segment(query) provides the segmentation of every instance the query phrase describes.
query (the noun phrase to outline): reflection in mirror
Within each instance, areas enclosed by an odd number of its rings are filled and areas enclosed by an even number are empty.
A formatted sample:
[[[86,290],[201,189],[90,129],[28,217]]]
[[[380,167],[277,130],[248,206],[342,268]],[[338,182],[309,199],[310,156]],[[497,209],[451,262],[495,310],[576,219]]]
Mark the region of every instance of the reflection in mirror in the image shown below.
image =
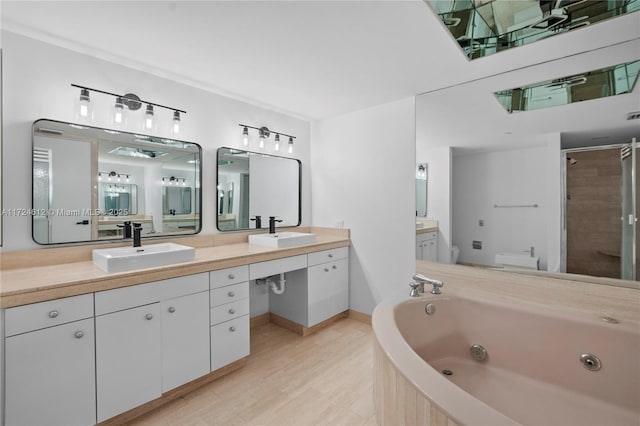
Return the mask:
[[[416,217],[427,217],[427,193],[428,165],[425,163],[418,163],[416,171]]]
[[[197,144],[49,120],[37,120],[33,126],[33,240],[40,244],[48,244],[118,239],[122,238],[123,221],[141,223],[143,237],[196,233],[200,231],[200,166],[201,148]]]
[[[281,227],[299,226],[301,219],[301,165],[300,160],[228,148],[220,148],[217,152],[218,169],[217,174],[217,226],[220,231],[244,230],[256,227],[256,217],[261,216],[261,228],[268,228],[268,216],[274,216],[283,221],[276,226]]]

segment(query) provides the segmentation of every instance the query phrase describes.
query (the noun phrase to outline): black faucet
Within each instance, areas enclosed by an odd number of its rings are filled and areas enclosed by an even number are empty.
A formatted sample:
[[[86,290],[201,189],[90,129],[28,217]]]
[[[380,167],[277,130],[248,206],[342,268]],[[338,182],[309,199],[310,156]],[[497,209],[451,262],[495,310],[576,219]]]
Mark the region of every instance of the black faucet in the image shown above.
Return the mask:
[[[261,217],[260,215],[256,215],[255,218],[252,218],[249,220],[254,221],[255,221],[255,229],[261,229]]]
[[[274,234],[276,232],[275,230],[275,226],[276,222],[282,222],[282,220],[277,220],[276,221],[275,216],[270,216],[269,219],[269,232],[270,234]]]
[[[133,247],[141,247],[141,238],[142,224],[140,223],[133,223]]]
[[[132,229],[131,222],[129,221],[125,221],[124,220],[123,225],[116,225],[120,228],[123,228],[123,239],[130,239],[132,236]]]

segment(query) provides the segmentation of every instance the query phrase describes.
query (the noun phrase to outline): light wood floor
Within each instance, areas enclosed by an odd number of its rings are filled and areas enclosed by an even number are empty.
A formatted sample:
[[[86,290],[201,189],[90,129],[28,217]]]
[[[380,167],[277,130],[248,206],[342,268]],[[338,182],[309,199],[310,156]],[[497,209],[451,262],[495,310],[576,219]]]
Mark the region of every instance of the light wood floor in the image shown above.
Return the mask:
[[[246,366],[191,393],[135,420],[132,425],[376,425],[373,403],[373,364],[372,355],[373,333],[370,325],[346,318],[310,336],[302,337],[270,323],[251,330],[251,353]]]

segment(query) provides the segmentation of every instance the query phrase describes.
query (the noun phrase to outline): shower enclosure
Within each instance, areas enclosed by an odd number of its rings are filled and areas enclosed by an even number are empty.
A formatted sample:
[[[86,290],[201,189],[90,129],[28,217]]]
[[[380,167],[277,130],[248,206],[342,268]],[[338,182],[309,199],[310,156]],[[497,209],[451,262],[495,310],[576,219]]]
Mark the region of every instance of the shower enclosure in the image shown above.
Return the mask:
[[[640,240],[637,224],[638,205],[637,188],[637,144],[635,139],[625,144],[564,150],[564,197],[563,270],[570,273],[634,280],[640,279],[637,244]]]

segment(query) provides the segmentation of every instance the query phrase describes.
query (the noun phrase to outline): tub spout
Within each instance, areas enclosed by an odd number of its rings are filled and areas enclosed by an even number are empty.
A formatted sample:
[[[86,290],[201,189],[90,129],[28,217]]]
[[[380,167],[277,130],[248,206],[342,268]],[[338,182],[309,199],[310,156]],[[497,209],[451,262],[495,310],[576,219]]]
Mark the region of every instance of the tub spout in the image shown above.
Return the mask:
[[[434,279],[429,278],[421,274],[417,274],[413,276],[413,279],[419,283],[425,284],[431,284],[433,287],[431,291],[431,294],[441,294],[441,290],[439,290],[443,287],[444,283],[442,281]],[[423,291],[424,293],[424,288]]]

